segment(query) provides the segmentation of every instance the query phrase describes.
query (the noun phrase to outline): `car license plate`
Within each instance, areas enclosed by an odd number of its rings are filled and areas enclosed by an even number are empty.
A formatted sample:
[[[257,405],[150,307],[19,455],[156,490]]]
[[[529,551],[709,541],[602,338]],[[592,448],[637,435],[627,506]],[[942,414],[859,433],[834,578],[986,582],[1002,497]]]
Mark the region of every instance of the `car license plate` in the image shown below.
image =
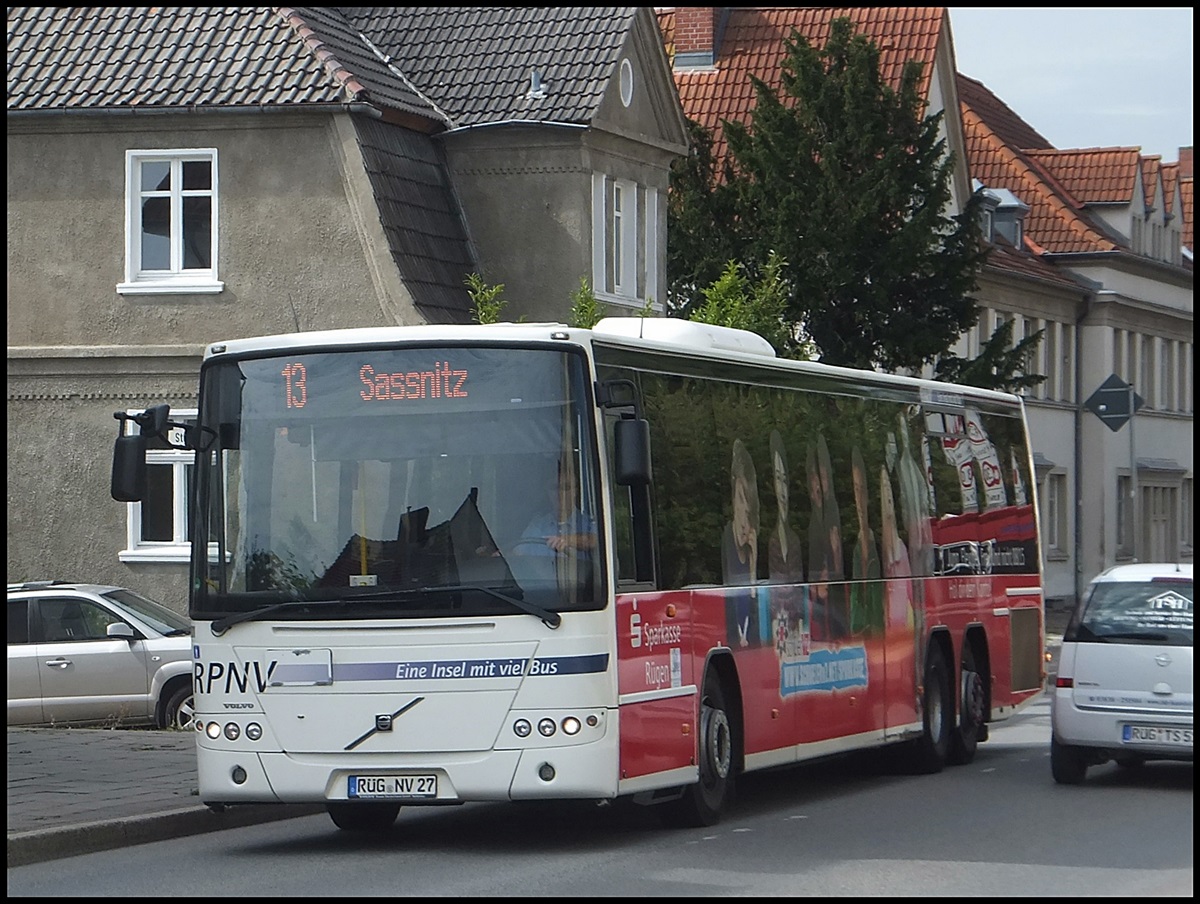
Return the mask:
[[[1122,740],[1128,744],[1150,744],[1162,746],[1191,748],[1193,744],[1193,728],[1186,728],[1167,726],[1134,725],[1125,724],[1122,730]]]
[[[438,780],[436,774],[389,774],[385,775],[349,776],[347,794],[349,799],[429,799],[437,797]]]

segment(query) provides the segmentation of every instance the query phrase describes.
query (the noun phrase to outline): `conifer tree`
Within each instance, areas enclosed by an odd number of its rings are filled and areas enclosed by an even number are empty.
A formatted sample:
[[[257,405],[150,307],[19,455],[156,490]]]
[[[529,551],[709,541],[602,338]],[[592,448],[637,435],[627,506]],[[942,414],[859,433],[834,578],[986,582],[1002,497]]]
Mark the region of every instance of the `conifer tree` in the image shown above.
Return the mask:
[[[970,295],[986,257],[976,216],[980,197],[972,195],[960,216],[948,215],[954,161],[939,134],[942,112],[922,115],[921,64],[909,61],[896,91],[880,76],[878,48],[845,18],[837,18],[824,49],[815,48],[795,30],[785,42],[780,92],[752,77],[757,99],[749,124],[724,122],[729,159],[718,179],[708,143],[677,167],[672,180],[670,274],[672,308],[685,312],[732,259],[742,264],[751,283],[758,281],[773,251],[789,262],[784,316],[793,334],[810,336],[823,362],[892,371],[919,368],[943,355],[977,318],[977,307]]]

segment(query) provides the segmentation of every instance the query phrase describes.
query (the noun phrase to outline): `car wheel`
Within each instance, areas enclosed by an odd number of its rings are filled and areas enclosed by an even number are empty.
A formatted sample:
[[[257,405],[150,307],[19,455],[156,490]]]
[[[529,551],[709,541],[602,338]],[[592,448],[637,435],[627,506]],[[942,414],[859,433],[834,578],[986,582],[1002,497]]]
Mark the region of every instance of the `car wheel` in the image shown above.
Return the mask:
[[[1083,748],[1062,744],[1052,735],[1051,742],[1051,769],[1053,778],[1058,784],[1076,785],[1081,784],[1084,780],[1088,766],[1087,753]]]
[[[957,765],[968,764],[973,760],[977,751],[980,730],[985,718],[986,698],[982,675],[977,671],[974,654],[970,641],[964,643],[960,668],[959,695],[959,709],[956,728],[952,733],[949,754],[949,763]]]
[[[194,726],[195,709],[193,689],[190,682],[179,686],[170,694],[164,707],[161,727],[165,728],[183,730],[191,730]]]
[[[734,787],[734,733],[729,719],[723,687],[715,671],[709,670],[706,676],[700,709],[699,750],[699,777],[696,783],[687,787],[679,799],[661,805],[663,818],[670,825],[678,827],[695,827],[712,826],[719,822],[722,812],[731,804]]]
[[[340,829],[345,831],[367,833],[377,833],[385,831],[393,825],[399,813],[400,805],[386,802],[328,802],[327,810],[334,824]]]
[[[949,672],[940,645],[931,642],[927,652],[924,677],[923,710],[923,735],[910,745],[909,760],[912,771],[918,774],[933,774],[941,771],[948,760],[950,750],[954,709]]]

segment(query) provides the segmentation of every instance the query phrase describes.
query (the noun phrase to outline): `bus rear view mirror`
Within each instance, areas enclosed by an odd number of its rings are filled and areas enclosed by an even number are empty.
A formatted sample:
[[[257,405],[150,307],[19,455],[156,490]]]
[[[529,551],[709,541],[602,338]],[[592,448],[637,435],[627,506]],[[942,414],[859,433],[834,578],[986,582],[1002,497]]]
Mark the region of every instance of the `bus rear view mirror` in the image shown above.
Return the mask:
[[[124,502],[140,502],[146,496],[146,438],[141,433],[129,435],[119,434],[114,443],[111,483],[111,494],[114,500]]]
[[[651,483],[650,458],[650,436],[648,420],[640,418],[622,418],[614,423],[614,446],[615,480],[618,485],[627,486],[645,486]]]

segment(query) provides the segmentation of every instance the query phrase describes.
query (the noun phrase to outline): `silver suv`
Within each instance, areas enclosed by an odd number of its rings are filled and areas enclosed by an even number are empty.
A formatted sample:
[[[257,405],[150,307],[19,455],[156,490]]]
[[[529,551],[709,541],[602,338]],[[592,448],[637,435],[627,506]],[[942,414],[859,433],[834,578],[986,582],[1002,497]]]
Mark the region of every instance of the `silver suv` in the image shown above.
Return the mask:
[[[1135,564],[1112,567],[1094,578],[1073,613],[1064,634],[1052,704],[1051,771],[1056,783],[1081,784],[1089,767],[1113,760],[1120,766],[1135,766],[1152,759],[1193,760],[1193,577],[1191,564]]]
[[[193,719],[192,646],[189,620],[160,604],[124,587],[42,581],[8,585],[8,726],[103,723],[189,728]]]

